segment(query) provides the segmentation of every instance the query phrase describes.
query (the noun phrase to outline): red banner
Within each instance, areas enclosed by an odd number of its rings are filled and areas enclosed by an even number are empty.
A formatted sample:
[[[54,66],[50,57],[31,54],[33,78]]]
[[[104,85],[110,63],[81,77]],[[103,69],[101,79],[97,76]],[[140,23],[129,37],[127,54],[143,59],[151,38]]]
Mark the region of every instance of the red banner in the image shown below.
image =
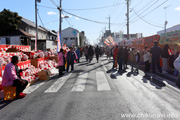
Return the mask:
[[[30,46],[14,45],[0,45],[0,52],[6,51],[10,48],[15,48],[19,51],[30,51]]]

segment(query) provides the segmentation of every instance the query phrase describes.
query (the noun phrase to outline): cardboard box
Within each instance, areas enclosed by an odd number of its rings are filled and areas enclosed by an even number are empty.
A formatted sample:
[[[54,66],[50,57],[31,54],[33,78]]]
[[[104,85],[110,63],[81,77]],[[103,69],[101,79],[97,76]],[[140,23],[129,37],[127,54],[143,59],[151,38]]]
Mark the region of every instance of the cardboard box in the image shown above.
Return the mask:
[[[43,70],[38,73],[39,80],[46,81],[44,80],[49,80],[50,78],[50,74],[51,74],[49,70]]]
[[[58,56],[51,56],[50,55],[49,60],[55,60],[58,64]]]
[[[31,59],[31,65],[32,65],[37,68],[38,68],[38,59],[37,58],[35,59]]]
[[[49,48],[45,50],[50,51],[52,50]]]

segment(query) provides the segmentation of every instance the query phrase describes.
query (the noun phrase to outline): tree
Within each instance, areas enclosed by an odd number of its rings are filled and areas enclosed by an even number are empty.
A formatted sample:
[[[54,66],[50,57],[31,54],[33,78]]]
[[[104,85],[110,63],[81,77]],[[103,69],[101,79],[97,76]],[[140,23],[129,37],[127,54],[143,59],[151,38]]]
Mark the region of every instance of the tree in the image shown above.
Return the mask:
[[[1,37],[3,35],[5,35],[14,31],[18,30],[18,25],[22,22],[20,21],[22,17],[17,14],[19,13],[15,12],[12,12],[9,10],[4,9],[4,10],[0,12],[0,33]]]

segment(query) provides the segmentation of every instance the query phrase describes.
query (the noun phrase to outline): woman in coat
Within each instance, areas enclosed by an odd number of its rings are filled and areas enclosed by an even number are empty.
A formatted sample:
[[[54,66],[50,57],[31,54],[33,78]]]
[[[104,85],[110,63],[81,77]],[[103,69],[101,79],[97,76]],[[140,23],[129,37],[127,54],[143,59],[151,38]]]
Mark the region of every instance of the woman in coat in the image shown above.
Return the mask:
[[[64,65],[64,60],[63,49],[61,48],[59,53],[58,56],[58,64],[59,72],[59,76],[62,76],[63,75]]]

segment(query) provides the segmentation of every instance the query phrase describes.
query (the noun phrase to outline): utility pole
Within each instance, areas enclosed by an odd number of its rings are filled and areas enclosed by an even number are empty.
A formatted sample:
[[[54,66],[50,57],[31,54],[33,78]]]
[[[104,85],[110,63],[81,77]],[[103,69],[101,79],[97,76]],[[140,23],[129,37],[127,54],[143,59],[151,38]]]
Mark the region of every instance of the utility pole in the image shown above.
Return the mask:
[[[38,35],[38,31],[37,18],[37,0],[35,0],[35,19],[36,29],[35,42],[35,51],[37,51],[37,45]]]
[[[105,19],[109,19],[109,33],[110,31],[110,18],[111,20],[110,14],[108,18]]]
[[[62,25],[61,27],[62,19],[62,15],[61,17],[62,10],[61,6],[62,8],[62,3],[61,5],[62,1],[63,0],[60,0],[60,5],[59,12],[60,16],[59,14],[60,19],[59,23],[60,21],[59,26],[59,32],[60,36],[59,34],[60,39],[59,37],[61,46],[62,48],[62,41],[61,43],[62,39],[61,41],[62,36],[61,38],[61,33],[62,27],[61,29]]]
[[[129,0],[127,0],[127,15],[126,13],[127,17],[127,40],[129,40]]]
[[[35,51],[37,51],[37,47],[38,33],[38,29],[37,16],[37,2],[39,2],[40,4],[41,0],[35,0],[35,19],[36,29],[35,42]]]
[[[171,5],[165,7],[162,9],[165,9],[165,39],[166,37],[166,27],[168,23],[167,18],[167,8]]]

